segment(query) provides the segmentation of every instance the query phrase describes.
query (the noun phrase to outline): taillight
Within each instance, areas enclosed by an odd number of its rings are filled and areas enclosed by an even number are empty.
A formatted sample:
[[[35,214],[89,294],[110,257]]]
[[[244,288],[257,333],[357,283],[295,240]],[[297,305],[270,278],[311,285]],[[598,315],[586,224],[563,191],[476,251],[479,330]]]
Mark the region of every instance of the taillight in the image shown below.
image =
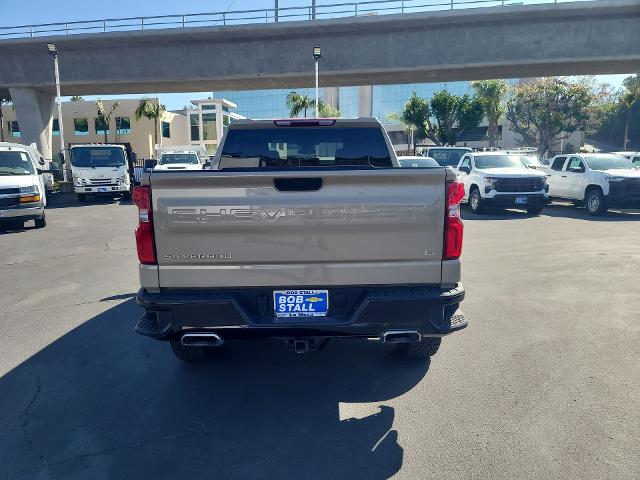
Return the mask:
[[[138,207],[139,217],[139,223],[135,233],[138,256],[140,263],[145,264],[157,264],[155,246],[151,199],[151,192],[149,186],[138,186],[133,189],[133,203]]]
[[[461,182],[454,181],[446,183],[446,203],[444,233],[443,260],[451,260],[459,258],[462,252],[463,234],[463,224],[460,217],[460,203],[464,196],[464,186]]]

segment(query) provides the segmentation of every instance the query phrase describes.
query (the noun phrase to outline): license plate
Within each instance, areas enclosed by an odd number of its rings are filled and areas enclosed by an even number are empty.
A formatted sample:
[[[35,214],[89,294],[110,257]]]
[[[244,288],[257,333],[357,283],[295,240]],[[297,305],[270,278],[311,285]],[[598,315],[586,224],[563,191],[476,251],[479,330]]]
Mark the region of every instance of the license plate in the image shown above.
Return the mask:
[[[99,192],[106,192],[107,190],[107,188],[105,187],[98,187],[97,190]]]
[[[328,311],[328,290],[290,290],[286,291],[274,291],[274,309],[276,317],[313,317],[326,316]]]
[[[527,197],[516,197],[515,200],[515,204],[527,204]]]

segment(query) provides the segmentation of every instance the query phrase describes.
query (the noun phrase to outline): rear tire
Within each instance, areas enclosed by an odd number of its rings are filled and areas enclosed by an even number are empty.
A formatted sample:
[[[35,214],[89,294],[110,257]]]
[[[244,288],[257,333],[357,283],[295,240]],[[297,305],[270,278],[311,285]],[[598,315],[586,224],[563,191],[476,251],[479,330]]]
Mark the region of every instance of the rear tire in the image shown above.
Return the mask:
[[[603,194],[600,190],[596,188],[592,188],[591,190],[588,190],[585,196],[585,205],[587,210],[591,215],[598,216],[603,215],[607,210],[606,200]]]
[[[172,350],[175,356],[182,361],[190,363],[198,363],[206,361],[213,356],[212,350],[216,350],[220,347],[209,347],[183,346],[179,338],[178,338],[170,340]]]
[[[40,228],[44,228],[46,225],[46,217],[44,213],[43,214],[41,218],[37,218],[34,220],[35,226],[35,228],[39,229]]]
[[[86,203],[87,199],[86,194],[77,194],[77,198],[80,203]]]
[[[436,354],[441,344],[441,337],[424,337],[420,342],[402,343],[397,346],[398,350],[407,358],[428,358]]]
[[[480,192],[477,188],[473,188],[470,193],[469,198],[469,204],[471,209],[474,214],[482,214],[484,210],[483,205],[483,201]]]

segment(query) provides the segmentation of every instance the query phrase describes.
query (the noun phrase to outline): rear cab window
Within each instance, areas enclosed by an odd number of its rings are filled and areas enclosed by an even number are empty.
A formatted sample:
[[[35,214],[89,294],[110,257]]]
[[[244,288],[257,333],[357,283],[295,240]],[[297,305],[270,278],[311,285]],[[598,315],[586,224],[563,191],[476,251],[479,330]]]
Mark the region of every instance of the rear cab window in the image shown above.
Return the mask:
[[[437,161],[440,166],[447,166],[456,167],[460,161],[462,157],[467,151],[460,149],[434,148],[430,148],[428,151],[428,155],[432,158]]]
[[[218,169],[284,169],[314,167],[342,168],[346,167],[389,168],[393,167],[391,156],[381,126],[371,123],[370,126],[342,124],[318,125],[318,122],[288,122],[280,126],[275,121],[257,123],[246,128],[231,128],[227,133],[219,159]]]

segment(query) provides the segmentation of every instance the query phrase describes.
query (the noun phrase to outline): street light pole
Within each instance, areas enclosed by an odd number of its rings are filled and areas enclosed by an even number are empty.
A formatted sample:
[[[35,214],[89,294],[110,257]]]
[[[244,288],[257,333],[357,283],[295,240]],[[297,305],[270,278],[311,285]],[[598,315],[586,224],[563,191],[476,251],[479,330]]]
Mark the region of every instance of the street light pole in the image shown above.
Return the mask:
[[[317,46],[313,48],[313,56],[315,60],[315,118],[319,118],[319,60],[321,57],[321,47]]]
[[[59,77],[58,54],[55,44],[47,44],[48,51],[54,60],[55,79],[56,87],[56,98],[58,117],[58,123],[60,142],[60,152],[64,161],[64,181],[71,181],[69,173],[70,171],[70,167],[69,162],[65,153],[64,131],[62,114],[61,103],[60,81]]]

